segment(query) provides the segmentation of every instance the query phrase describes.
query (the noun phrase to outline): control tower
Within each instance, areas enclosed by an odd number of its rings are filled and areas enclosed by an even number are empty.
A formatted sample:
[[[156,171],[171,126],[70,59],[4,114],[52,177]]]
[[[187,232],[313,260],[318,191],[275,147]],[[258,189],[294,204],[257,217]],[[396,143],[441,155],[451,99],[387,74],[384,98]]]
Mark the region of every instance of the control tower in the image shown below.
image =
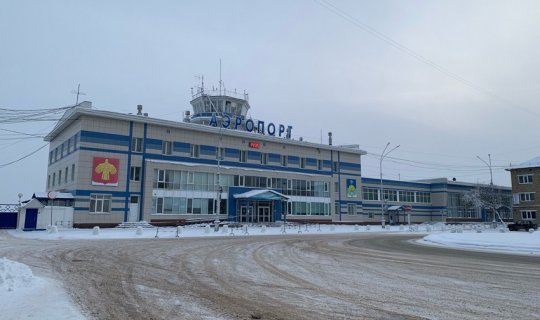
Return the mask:
[[[207,90],[203,87],[198,87],[195,92],[192,92],[192,99],[190,103],[193,109],[193,113],[186,112],[184,121],[200,124],[208,125],[214,114],[217,119],[218,124],[221,124],[224,116],[228,116],[230,119],[237,118],[245,119],[250,106],[248,102],[249,98],[247,93],[238,93],[235,91],[229,91],[224,89],[216,90]]]

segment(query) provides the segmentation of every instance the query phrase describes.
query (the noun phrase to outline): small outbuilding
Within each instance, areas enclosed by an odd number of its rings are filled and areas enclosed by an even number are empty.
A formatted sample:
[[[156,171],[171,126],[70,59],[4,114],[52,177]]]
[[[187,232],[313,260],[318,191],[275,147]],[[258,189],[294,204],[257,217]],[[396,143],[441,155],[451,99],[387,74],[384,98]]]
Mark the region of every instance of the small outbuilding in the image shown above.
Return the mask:
[[[19,216],[18,229],[26,231],[39,230],[44,230],[50,225],[54,225],[60,227],[72,227],[73,221],[73,195],[70,193],[55,193],[53,200],[45,193],[35,193],[31,200],[25,202],[21,208]]]

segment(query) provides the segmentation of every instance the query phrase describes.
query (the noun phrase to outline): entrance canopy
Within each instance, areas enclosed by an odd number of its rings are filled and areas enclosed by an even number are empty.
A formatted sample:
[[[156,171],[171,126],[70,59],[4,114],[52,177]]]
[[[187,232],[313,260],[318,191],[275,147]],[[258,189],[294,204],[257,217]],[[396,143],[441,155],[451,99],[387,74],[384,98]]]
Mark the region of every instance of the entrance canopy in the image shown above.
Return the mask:
[[[243,193],[239,194],[235,194],[234,197],[235,199],[258,200],[280,200],[285,201],[289,199],[289,197],[282,194],[276,191],[267,189],[260,189],[258,190],[253,190]]]
[[[399,206],[395,205],[397,206],[392,206],[388,207],[388,211],[395,211],[404,210],[403,206]]]

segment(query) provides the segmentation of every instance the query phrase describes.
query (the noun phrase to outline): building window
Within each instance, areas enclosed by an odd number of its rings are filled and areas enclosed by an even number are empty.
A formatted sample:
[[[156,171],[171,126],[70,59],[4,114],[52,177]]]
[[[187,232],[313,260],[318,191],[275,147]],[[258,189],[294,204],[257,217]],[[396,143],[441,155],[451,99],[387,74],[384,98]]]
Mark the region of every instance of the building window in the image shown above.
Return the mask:
[[[50,188],[51,177],[52,176],[48,175],[47,182],[47,188]]]
[[[72,151],[71,147],[72,147],[71,143],[71,139],[70,138],[67,142],[67,152],[69,155]]]
[[[169,155],[173,154],[172,153],[172,142],[170,141],[163,141],[162,146],[162,154]]]
[[[527,202],[534,201],[535,199],[535,194],[532,192],[528,192],[526,193],[520,193],[520,201],[523,202]]]
[[[536,218],[536,211],[532,210],[522,210],[521,213],[521,219],[524,220],[535,220]]]
[[[130,180],[133,181],[140,181],[141,175],[141,167],[136,166],[132,166],[130,169]]]
[[[56,183],[56,173],[53,173],[52,183],[52,187],[54,187]]]
[[[317,160],[317,168],[318,170],[322,170],[323,168],[323,160]]]
[[[268,154],[266,153],[261,153],[261,164],[262,164],[266,165],[268,162]]]
[[[64,156],[64,144],[62,144],[61,147],[61,158],[65,157]]]
[[[143,140],[144,139],[135,137],[133,138],[132,139],[132,152],[142,152],[142,146]]]
[[[90,197],[90,206],[89,211],[92,213],[109,213],[111,209],[111,195],[101,194],[91,194]]]
[[[200,152],[200,150],[199,145],[192,144],[191,147],[190,152],[190,156],[194,158],[199,158]]]
[[[306,163],[306,159],[302,157],[301,159],[300,157],[300,168],[305,168]]]
[[[55,148],[54,153],[55,151],[55,155],[54,158],[56,162],[58,159],[58,148],[59,147]]]
[[[414,192],[408,191],[400,191],[399,194],[399,198],[401,202],[415,202],[415,196]]]
[[[72,164],[71,173],[71,181],[74,181],[75,179],[75,164]]]
[[[521,184],[532,184],[533,182],[533,175],[531,174],[527,174],[529,175],[518,175],[518,183]]]
[[[50,151],[49,156],[49,164],[52,164],[53,162],[53,155],[54,155],[53,151]]]
[[[334,161],[333,164],[333,170],[334,172],[338,172],[339,170],[339,163],[336,161]]]
[[[379,201],[379,189],[377,188],[363,188],[363,200]]]
[[[246,162],[246,153],[248,152],[244,151],[240,151],[239,161],[242,162]]]
[[[396,202],[398,201],[397,195],[397,191],[396,190],[392,190],[384,189],[383,192],[383,200],[391,201]]]
[[[341,209],[340,208],[340,204],[337,202],[335,202],[334,205],[334,210],[336,215],[338,215],[339,214]]]
[[[287,156],[285,155],[281,155],[281,166],[286,167],[287,165]]]
[[[68,181],[68,167],[65,168],[64,182],[67,183]]]
[[[58,175],[58,184],[59,186],[62,182],[62,170],[59,170]]]
[[[430,193],[426,192],[417,192],[416,195],[416,201],[420,203],[430,203],[431,201],[431,197]]]
[[[349,203],[347,206],[347,211],[348,215],[355,215],[356,213],[357,205],[353,203]]]

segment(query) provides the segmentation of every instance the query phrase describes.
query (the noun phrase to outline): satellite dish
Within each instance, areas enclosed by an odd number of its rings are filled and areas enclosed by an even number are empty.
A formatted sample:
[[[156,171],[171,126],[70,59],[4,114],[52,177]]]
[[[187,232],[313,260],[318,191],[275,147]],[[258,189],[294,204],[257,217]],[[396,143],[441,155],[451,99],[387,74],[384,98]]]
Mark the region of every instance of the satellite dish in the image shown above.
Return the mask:
[[[47,195],[50,200],[54,200],[57,196],[57,193],[53,191],[49,191]]]

